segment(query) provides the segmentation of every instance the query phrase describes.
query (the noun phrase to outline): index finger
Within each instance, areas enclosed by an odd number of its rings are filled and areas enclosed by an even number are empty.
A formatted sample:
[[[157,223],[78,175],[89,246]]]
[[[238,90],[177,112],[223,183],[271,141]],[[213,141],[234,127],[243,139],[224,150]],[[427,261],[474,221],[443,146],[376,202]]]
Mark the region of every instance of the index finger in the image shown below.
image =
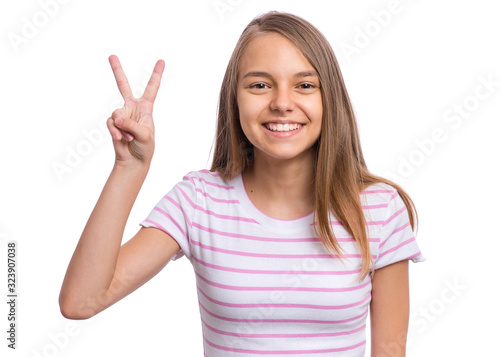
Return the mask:
[[[158,60],[154,68],[153,72],[144,92],[143,97],[145,99],[152,102],[155,100],[160,84],[163,71],[164,71],[165,63],[163,60]]]
[[[129,100],[134,98],[133,94],[125,74],[118,58],[116,55],[111,55],[109,58],[109,62],[112,68],[115,79],[119,90],[121,94],[125,101]]]

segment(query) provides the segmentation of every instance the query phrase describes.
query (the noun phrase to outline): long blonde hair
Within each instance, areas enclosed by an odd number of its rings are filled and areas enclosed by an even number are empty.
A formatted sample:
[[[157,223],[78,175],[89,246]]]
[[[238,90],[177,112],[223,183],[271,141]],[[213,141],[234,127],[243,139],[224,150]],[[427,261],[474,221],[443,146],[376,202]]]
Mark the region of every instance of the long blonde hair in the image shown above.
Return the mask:
[[[254,18],[244,30],[238,41],[230,59],[223,81],[219,98],[217,130],[211,171],[216,171],[226,180],[230,180],[248,167],[253,159],[253,150],[240,125],[237,101],[237,91],[239,63],[243,52],[250,41],[257,36],[266,33],[277,33],[291,41],[303,54],[318,73],[323,103],[323,116],[320,137],[315,146],[315,203],[314,218],[317,222],[315,230],[330,254],[344,258],[341,247],[335,237],[329,223],[329,214],[333,213],[342,224],[345,230],[355,239],[363,261],[359,279],[364,279],[371,271],[373,264],[368,238],[367,226],[360,199],[360,192],[370,185],[378,182],[389,184],[397,190],[407,208],[412,229],[416,230],[417,216],[415,206],[407,193],[398,185],[384,178],[371,174],[368,170],[363,156],[355,117],[339,66],[330,44],[320,31],[307,21],[295,15],[279,12],[270,12]]]

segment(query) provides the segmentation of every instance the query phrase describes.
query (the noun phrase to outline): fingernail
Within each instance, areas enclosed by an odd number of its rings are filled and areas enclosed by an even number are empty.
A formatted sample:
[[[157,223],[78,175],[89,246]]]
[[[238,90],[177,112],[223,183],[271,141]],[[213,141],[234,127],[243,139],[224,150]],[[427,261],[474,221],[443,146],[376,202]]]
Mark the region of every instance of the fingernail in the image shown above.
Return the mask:
[[[117,118],[115,122],[117,126],[118,124],[118,126],[121,125],[123,123],[123,119],[121,118]]]
[[[127,133],[126,135],[126,139],[129,141],[132,141],[134,138],[131,134]]]

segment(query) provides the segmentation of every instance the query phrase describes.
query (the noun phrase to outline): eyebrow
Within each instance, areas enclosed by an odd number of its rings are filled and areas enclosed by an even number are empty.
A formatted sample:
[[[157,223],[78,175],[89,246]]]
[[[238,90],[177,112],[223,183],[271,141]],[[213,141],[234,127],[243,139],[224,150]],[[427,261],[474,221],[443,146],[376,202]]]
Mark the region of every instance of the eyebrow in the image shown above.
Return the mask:
[[[261,71],[250,71],[243,76],[242,79],[249,77],[265,77],[269,78],[273,77],[269,73]],[[310,70],[312,71],[302,71],[295,74],[294,77],[298,78],[314,76],[318,77],[318,73],[314,70]]]

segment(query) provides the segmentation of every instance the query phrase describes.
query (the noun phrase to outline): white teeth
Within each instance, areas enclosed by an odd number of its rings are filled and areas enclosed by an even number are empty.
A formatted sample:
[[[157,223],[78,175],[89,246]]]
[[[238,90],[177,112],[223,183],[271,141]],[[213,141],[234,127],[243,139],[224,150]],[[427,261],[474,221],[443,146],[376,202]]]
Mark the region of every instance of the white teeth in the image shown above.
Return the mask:
[[[284,124],[266,123],[265,126],[268,129],[272,131],[276,131],[283,132],[296,130],[302,127],[304,125],[300,124],[287,124],[289,123]]]

